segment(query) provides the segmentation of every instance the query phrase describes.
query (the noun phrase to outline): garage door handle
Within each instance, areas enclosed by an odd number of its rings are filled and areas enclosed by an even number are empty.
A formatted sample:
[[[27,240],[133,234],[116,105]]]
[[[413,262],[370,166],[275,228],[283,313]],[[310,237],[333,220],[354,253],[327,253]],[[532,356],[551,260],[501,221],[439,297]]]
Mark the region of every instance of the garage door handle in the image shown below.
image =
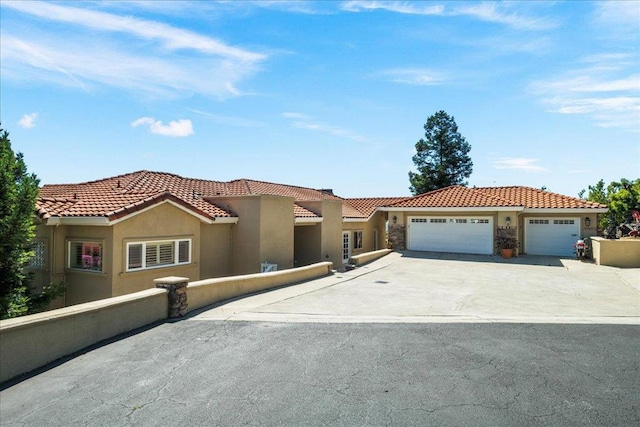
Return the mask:
[[[577,234],[573,234],[570,236],[575,237],[577,236]]]

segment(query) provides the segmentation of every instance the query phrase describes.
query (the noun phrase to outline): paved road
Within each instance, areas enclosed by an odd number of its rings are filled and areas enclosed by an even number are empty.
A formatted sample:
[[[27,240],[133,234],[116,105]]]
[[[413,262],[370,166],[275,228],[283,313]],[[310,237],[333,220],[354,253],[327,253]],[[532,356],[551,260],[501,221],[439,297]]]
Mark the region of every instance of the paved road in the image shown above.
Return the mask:
[[[459,426],[640,426],[639,374],[640,344],[636,325],[466,324],[363,324],[184,321],[166,323],[91,351],[0,392],[0,419],[2,426],[105,426],[137,425],[144,426],[203,425],[303,426],[426,425]]]
[[[366,425],[529,426],[640,425],[640,380],[639,271],[604,268],[569,260],[524,257],[508,263],[492,257],[450,257],[443,255],[406,253],[389,256],[354,271],[222,304],[175,322],[164,322],[85,351],[22,381],[4,385],[0,394],[0,424],[27,426],[133,425],[156,426],[179,425],[340,426]]]

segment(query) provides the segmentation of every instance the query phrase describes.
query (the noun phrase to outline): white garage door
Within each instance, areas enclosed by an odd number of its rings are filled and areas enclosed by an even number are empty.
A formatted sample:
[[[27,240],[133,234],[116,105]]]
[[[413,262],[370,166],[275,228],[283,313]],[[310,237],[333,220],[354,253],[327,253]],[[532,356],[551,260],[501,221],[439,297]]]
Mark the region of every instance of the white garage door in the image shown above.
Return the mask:
[[[493,217],[408,217],[408,249],[420,251],[451,252],[456,253],[493,254]]]
[[[574,250],[573,245],[579,238],[580,223],[578,218],[525,218],[525,253],[535,255],[548,255],[569,256],[573,255]]]

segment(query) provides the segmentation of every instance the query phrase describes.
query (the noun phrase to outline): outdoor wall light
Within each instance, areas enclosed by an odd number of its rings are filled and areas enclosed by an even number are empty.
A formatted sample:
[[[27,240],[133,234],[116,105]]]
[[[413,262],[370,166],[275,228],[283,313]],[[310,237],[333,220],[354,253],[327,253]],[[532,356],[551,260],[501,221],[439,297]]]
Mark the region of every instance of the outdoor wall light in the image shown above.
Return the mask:
[[[506,217],[505,220],[508,224],[511,220],[511,218],[510,217]]]
[[[591,223],[591,221],[589,217],[586,217],[585,220],[585,225],[586,227],[590,227]]]
[[[392,219],[393,224],[396,224],[397,222],[397,216],[394,215]]]

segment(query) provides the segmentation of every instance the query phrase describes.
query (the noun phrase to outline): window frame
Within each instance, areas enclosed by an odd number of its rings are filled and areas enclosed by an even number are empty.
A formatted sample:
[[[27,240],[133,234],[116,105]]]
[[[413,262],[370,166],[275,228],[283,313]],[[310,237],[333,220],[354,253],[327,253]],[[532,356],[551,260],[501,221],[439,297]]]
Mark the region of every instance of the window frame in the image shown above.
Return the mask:
[[[364,248],[363,230],[353,230],[353,250],[359,250]]]
[[[35,238],[30,245],[30,249],[35,253],[30,257],[26,268],[33,270],[48,270],[48,254],[49,250],[48,245],[48,239]],[[41,265],[35,264],[34,261],[38,261],[41,262]]]
[[[162,268],[173,267],[191,264],[193,255],[193,238],[187,238],[153,239],[152,240],[130,241],[125,243],[125,270],[127,273],[131,272],[144,271]],[[162,250],[161,245],[168,243],[172,244],[172,254],[173,262],[169,263],[161,263]],[[140,245],[140,267],[131,268],[131,257],[130,248],[136,245]],[[149,266],[147,265],[148,261],[148,249],[156,245],[156,262]],[[183,253],[181,250],[181,245],[188,241],[187,256],[187,261],[181,261]]]
[[[67,239],[67,256],[66,269],[74,271],[100,274],[104,273],[104,240],[100,239],[86,238],[87,239],[77,238]],[[90,247],[92,252],[96,245],[99,247],[99,259],[97,262],[99,266],[99,269],[89,268],[83,268],[82,266],[72,265],[72,260],[77,260],[77,254],[73,254],[72,251],[74,244],[78,244],[82,245],[82,259],[81,263],[83,264],[87,261],[90,261],[92,266],[95,266],[95,255],[90,255],[84,254],[85,250],[85,246]],[[89,259],[84,257],[92,257]]]

